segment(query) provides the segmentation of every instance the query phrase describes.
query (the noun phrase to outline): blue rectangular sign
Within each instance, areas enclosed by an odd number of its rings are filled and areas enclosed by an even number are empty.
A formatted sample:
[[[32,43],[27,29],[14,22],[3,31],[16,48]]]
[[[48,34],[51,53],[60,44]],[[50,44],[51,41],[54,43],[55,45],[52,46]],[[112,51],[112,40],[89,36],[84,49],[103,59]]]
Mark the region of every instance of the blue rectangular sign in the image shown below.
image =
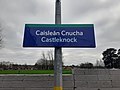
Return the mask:
[[[83,47],[94,48],[96,46],[95,43],[94,29],[94,25],[92,24],[26,24],[25,27],[24,39],[23,43],[23,47]]]

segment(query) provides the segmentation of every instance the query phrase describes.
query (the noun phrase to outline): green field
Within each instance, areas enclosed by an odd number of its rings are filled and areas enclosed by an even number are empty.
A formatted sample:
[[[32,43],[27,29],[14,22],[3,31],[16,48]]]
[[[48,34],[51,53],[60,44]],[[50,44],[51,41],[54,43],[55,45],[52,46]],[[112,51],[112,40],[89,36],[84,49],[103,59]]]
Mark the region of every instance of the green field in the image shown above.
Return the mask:
[[[54,74],[54,70],[0,70],[0,74]],[[70,70],[63,70],[63,74],[72,74],[72,71]]]

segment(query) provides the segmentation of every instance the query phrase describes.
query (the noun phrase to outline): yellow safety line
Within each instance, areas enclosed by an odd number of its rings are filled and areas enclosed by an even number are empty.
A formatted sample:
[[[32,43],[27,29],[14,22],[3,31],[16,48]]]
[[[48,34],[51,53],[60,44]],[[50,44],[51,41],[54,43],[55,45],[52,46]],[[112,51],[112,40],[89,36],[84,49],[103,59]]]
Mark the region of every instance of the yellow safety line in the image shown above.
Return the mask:
[[[63,88],[61,87],[56,86],[58,87],[54,87],[54,90],[63,90]]]

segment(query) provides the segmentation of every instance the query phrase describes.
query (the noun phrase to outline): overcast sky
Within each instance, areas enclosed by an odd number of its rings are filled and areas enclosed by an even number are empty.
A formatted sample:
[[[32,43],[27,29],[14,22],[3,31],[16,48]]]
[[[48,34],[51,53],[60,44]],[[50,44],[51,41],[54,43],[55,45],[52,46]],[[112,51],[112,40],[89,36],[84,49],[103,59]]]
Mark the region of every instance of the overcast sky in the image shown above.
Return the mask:
[[[101,53],[108,48],[113,47],[117,49],[120,48],[120,0],[62,0],[62,23],[65,24],[94,24],[95,28],[95,32],[96,42],[97,47],[95,49],[83,48],[71,48],[63,49],[64,63],[67,65],[76,64],[74,65],[79,64],[83,62],[90,62],[95,63],[97,59],[101,59]],[[54,50],[54,48],[38,48],[24,49],[22,46],[24,31],[24,27],[26,23],[37,24],[54,24],[55,18],[55,0],[0,0],[0,27],[1,27],[3,31],[4,45],[2,49],[0,49],[0,61],[9,61],[21,64],[25,64],[25,63],[29,64],[33,64],[41,57],[41,53],[45,51],[45,53],[50,49]]]

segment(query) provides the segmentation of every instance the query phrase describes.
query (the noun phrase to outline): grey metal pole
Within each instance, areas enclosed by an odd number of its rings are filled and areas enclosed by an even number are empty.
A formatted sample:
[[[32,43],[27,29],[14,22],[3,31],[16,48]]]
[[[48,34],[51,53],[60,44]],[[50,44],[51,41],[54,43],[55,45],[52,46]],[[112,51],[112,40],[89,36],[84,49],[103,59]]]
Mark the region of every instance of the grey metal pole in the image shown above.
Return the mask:
[[[60,47],[55,47],[55,52],[54,56],[55,54],[54,58],[55,56],[54,65],[54,90],[63,90],[62,83],[62,48]],[[55,18],[55,24],[61,24],[61,1],[60,0],[56,0],[56,5]]]

